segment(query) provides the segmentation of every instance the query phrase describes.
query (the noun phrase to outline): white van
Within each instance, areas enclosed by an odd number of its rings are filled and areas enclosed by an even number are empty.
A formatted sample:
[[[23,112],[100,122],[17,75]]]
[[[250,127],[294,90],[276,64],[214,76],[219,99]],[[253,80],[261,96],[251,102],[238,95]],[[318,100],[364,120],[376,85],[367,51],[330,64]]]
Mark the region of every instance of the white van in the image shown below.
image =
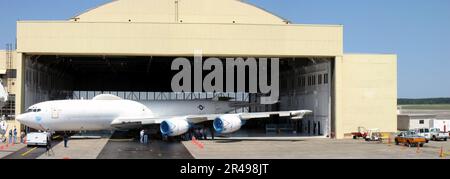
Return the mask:
[[[416,129],[415,131],[419,136],[424,137],[428,140],[432,139],[431,138],[430,131],[428,128],[418,128],[420,129]]]
[[[28,136],[26,138],[27,146],[45,146],[47,145],[47,141],[49,137],[50,134],[46,132],[33,132],[26,135]]]

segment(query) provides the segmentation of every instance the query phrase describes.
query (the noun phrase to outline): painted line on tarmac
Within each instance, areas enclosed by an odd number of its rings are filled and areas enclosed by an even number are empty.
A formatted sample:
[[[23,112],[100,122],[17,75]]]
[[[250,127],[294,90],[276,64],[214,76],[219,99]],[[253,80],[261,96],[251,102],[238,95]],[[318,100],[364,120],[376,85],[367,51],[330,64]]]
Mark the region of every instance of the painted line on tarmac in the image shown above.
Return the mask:
[[[26,156],[27,155],[36,149],[38,148],[36,147],[33,148],[22,154],[20,155],[22,156]]]

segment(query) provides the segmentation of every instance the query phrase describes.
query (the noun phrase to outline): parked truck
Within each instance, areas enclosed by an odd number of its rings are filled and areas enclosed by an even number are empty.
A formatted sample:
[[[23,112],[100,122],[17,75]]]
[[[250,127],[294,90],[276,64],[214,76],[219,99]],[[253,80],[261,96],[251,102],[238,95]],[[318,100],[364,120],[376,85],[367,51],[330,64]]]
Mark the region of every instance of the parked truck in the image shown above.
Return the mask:
[[[431,140],[437,141],[442,140],[447,141],[447,140],[449,137],[449,133],[447,132],[441,132],[439,128],[431,128],[430,131],[430,136]]]
[[[27,143],[27,146],[46,146],[49,139],[50,139],[51,135],[50,133],[44,132],[33,132],[28,134],[26,139]]]

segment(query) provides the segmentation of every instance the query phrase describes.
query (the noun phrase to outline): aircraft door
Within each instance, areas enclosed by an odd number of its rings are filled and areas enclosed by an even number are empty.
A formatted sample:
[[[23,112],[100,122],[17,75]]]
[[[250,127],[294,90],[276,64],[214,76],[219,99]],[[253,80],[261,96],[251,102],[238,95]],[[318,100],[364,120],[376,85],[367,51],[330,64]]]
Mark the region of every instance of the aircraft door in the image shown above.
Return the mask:
[[[60,114],[60,110],[59,110],[56,108],[52,108],[51,114],[51,118],[54,119],[58,119]]]

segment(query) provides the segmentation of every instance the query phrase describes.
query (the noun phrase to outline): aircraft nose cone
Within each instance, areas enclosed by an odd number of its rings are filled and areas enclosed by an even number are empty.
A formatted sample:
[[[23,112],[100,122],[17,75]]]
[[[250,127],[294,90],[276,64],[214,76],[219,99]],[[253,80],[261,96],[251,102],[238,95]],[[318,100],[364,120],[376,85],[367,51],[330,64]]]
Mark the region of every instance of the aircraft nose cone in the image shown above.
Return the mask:
[[[17,116],[16,119],[17,121],[22,123],[23,121],[24,123],[25,116],[22,114],[21,114]]]
[[[30,123],[27,115],[25,114],[21,114],[17,116],[16,119],[19,123],[26,125],[30,125]]]
[[[28,114],[22,114],[17,116],[16,119],[19,122],[24,125],[34,129],[40,130],[44,130],[40,123],[41,123],[42,118],[39,116],[35,116],[32,114]]]

